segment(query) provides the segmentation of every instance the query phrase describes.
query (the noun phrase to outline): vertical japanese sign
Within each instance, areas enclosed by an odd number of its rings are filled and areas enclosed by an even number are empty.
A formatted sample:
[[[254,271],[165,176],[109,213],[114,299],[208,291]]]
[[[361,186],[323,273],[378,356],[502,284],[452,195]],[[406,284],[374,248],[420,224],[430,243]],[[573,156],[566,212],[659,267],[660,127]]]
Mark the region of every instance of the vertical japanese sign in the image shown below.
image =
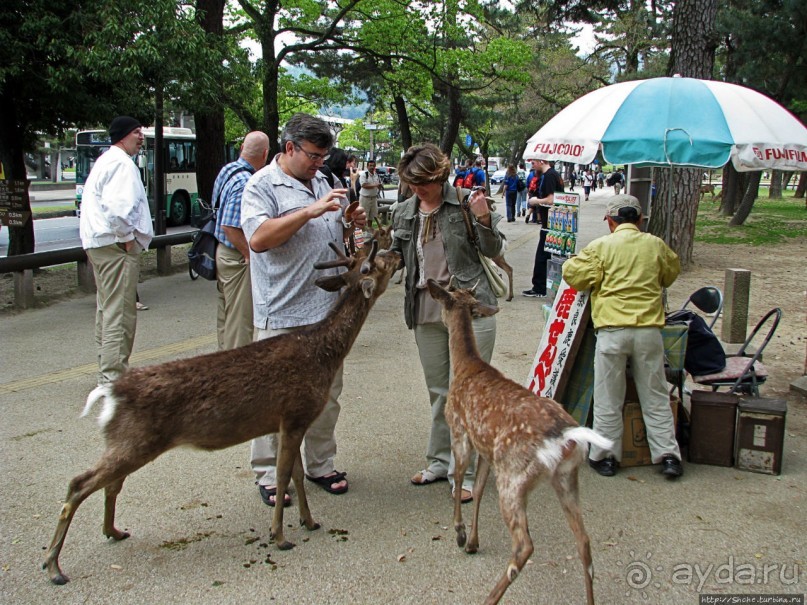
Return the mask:
[[[544,330],[526,386],[531,391],[540,396],[557,399],[568,375],[576,346],[584,332],[587,306],[589,297],[589,292],[579,292],[562,280],[552,307],[551,313],[545,325]]]

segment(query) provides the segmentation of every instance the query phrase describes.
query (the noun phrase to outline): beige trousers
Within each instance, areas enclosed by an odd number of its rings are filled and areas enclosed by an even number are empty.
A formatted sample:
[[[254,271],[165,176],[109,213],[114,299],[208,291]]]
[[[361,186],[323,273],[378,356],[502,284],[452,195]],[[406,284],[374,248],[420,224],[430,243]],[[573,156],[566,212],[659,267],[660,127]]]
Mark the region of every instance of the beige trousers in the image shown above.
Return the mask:
[[[99,368],[98,385],[115,381],[128,367],[135,335],[137,319],[136,302],[139,273],[139,256],[142,248],[136,241],[131,252],[127,252],[122,244],[115,244],[98,248],[91,248],[86,251],[93,268],[97,291],[96,301],[97,305],[95,325],[95,335]]]
[[[254,335],[252,290],[249,264],[237,249],[219,243],[216,250],[216,271],[218,296],[217,317],[217,333],[219,350],[231,349],[251,343]]]
[[[665,375],[663,339],[659,328],[647,327],[643,328],[605,328],[597,330],[594,366],[594,431],[614,442],[614,451],[608,451],[592,445],[589,454],[590,459],[597,461],[609,455],[621,460],[621,448],[623,429],[622,411],[626,392],[626,363],[631,360],[631,368],[640,402],[653,464],[659,463],[663,455],[672,454],[680,460],[681,456],[675,435],[675,429]]]

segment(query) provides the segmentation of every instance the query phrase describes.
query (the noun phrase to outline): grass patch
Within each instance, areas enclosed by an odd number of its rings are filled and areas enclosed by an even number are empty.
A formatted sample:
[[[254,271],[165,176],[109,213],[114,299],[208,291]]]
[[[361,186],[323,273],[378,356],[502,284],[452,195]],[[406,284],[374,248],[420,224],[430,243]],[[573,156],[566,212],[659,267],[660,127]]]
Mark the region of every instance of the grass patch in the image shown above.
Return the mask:
[[[62,204],[49,206],[36,206],[32,207],[32,211],[34,216],[41,214],[57,212],[68,211],[75,211],[75,204],[71,202]]]
[[[780,199],[758,198],[744,225],[734,227],[729,225],[730,217],[722,216],[719,211],[719,203],[712,201],[704,201],[700,203],[696,222],[695,237],[696,242],[719,244],[745,244],[760,246],[779,244],[788,239],[801,238],[807,239],[807,212],[804,199],[794,199],[791,191],[789,196]]]

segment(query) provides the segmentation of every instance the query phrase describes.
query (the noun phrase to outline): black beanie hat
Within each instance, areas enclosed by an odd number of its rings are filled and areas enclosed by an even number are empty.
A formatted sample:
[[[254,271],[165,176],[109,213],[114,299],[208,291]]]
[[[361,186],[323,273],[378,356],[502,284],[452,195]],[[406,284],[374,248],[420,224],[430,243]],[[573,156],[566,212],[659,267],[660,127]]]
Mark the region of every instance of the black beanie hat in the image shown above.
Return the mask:
[[[114,145],[130,133],[137,128],[141,127],[141,124],[134,118],[127,116],[118,116],[113,119],[109,128],[109,132],[111,143]]]

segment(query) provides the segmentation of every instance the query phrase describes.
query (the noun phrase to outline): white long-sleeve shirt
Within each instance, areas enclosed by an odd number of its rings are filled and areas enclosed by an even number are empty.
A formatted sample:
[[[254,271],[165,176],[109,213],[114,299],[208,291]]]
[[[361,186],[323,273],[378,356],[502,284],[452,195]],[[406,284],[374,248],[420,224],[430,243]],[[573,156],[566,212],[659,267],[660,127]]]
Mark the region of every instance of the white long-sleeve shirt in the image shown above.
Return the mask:
[[[85,184],[82,196],[80,226],[80,235],[84,249],[97,248],[136,239],[143,248],[147,249],[153,237],[152,221],[145,190],[137,167],[131,157],[119,147],[113,146],[100,156],[93,167]]]

